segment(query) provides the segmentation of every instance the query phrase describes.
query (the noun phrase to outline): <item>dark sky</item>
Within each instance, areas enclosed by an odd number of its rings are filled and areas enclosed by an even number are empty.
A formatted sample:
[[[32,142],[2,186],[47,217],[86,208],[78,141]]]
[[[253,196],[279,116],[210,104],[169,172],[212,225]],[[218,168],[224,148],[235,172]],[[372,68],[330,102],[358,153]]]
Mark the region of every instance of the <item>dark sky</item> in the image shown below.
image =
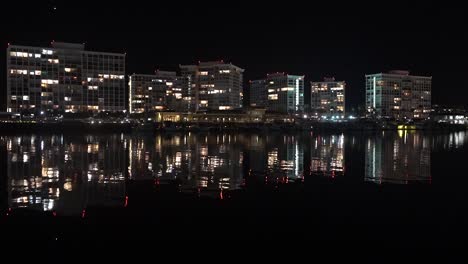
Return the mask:
[[[265,4],[235,1],[206,2],[202,1],[169,1],[165,3],[158,1],[129,1],[102,3],[95,1],[35,1],[31,3],[17,1],[7,5],[2,19],[0,35],[4,50],[8,43],[27,45],[49,45],[50,40],[70,42],[86,42],[88,50],[122,52],[127,52],[127,73],[151,73],[156,69],[176,70],[178,65],[194,63],[200,60],[225,60],[246,69],[244,77],[246,81],[263,77],[267,73],[278,71],[306,75],[306,89],[310,80],[320,80],[325,76],[333,76],[348,83],[347,98],[348,110],[364,102],[364,74],[399,69],[409,70],[416,75],[433,75],[433,103],[467,105],[468,42],[467,9],[462,6],[446,6],[421,2],[415,5],[397,1],[382,1],[371,4],[355,4],[330,1],[320,4],[289,1]],[[6,91],[5,69],[5,52],[1,52],[1,85]],[[0,96],[4,105],[5,91]]]

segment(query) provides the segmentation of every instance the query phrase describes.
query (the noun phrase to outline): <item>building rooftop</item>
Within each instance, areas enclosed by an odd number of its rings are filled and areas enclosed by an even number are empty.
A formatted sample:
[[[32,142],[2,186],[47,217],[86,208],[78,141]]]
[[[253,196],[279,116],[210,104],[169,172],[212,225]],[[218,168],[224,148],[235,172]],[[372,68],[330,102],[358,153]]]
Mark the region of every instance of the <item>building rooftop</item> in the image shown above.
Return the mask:
[[[54,42],[54,40],[51,44],[51,47],[57,49],[69,49],[80,50],[84,50],[85,48],[85,44],[83,43],[72,43],[58,42]]]

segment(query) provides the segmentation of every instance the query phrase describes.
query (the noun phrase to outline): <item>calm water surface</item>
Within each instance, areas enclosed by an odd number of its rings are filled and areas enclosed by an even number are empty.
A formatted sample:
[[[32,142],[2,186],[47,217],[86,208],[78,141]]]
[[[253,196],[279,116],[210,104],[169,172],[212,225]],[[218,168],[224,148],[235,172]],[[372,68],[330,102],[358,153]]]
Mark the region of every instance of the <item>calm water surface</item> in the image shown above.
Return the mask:
[[[293,133],[289,134],[221,133],[201,133],[161,134],[150,136],[119,134],[85,135],[20,135],[0,137],[1,223],[6,231],[3,238],[67,239],[72,238],[152,238],[156,239],[205,238],[255,238],[302,237],[314,239],[400,239],[406,242],[416,240],[438,245],[442,239],[464,238],[467,233],[467,191],[468,133],[460,132],[431,134],[411,131],[341,134]]]

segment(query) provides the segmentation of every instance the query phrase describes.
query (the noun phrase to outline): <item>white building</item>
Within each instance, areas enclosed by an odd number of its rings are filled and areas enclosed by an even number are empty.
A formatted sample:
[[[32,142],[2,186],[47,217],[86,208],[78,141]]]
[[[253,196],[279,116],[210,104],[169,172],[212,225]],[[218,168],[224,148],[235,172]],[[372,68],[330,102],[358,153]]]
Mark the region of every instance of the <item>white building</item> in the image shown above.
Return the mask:
[[[38,114],[45,111],[84,112],[89,111],[93,112],[106,111],[116,112],[126,110],[125,77],[125,54],[85,51],[83,44],[51,42],[51,48],[9,45],[7,49],[7,112],[16,112],[27,111]]]
[[[304,76],[295,75],[291,75],[283,73],[276,73],[274,74],[268,74],[266,80],[267,102],[267,110],[274,112],[285,113],[298,113],[304,111]]]
[[[154,75],[136,74],[130,75],[129,88],[129,107],[130,113],[140,113],[154,111],[168,110],[185,112],[189,110],[189,100],[186,93],[187,91],[185,77],[177,76],[176,72],[164,71],[156,71]]]
[[[431,111],[431,93],[432,77],[420,76],[411,76],[408,71],[391,71],[388,73],[381,73],[366,75],[366,105],[368,112],[379,117],[386,117],[398,119],[423,119],[428,117]]]
[[[333,116],[340,116],[340,117],[345,115],[345,91],[346,83],[343,81],[335,81],[335,78],[324,78],[324,81],[320,82],[311,82],[311,110],[313,114],[317,113],[318,116],[324,116],[328,117]]]
[[[229,110],[242,108],[243,88],[243,74],[244,70],[234,65],[225,63],[222,61],[217,61],[213,62],[201,62],[197,65],[180,65],[181,75],[187,78],[187,92],[190,102],[190,110]]]

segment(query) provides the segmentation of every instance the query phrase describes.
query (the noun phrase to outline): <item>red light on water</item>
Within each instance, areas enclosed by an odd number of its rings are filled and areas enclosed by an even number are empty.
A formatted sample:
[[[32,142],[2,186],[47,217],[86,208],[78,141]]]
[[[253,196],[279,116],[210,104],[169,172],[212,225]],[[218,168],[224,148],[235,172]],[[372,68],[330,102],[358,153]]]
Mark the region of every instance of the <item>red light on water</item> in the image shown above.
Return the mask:
[[[52,213],[55,218],[57,215],[56,211],[52,211],[54,212]]]
[[[220,194],[220,199],[223,200],[224,199],[223,195],[223,191],[221,189]]]
[[[128,196],[125,197],[125,202],[124,207],[127,207],[128,205]]]
[[[84,218],[85,218],[86,214],[86,210],[84,208],[82,211],[81,217]]]

